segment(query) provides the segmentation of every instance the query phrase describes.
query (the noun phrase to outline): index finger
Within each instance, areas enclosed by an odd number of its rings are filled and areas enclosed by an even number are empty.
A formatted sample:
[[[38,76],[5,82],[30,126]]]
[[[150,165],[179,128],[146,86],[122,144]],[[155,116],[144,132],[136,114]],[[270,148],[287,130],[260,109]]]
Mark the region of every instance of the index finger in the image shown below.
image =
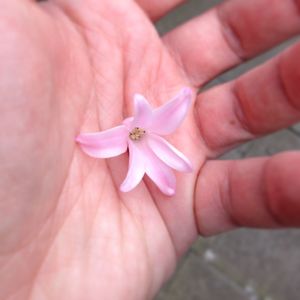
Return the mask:
[[[186,23],[169,33],[163,38],[166,46],[177,60],[179,65],[182,67],[188,77],[195,86],[199,86],[218,75],[222,72],[262,52],[271,48],[293,36],[300,33],[300,0],[253,0],[249,1],[241,0],[228,0],[204,14]]]

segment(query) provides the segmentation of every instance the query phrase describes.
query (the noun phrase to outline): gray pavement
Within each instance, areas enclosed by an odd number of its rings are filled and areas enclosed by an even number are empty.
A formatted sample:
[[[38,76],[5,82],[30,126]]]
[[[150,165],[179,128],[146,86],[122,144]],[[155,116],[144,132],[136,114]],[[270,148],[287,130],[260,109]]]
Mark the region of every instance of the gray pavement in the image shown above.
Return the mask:
[[[187,255],[183,258],[176,273],[157,296],[155,300],[296,300],[300,299],[300,230],[280,230],[276,231],[252,230],[243,229],[207,239],[199,238]],[[256,156],[269,155],[286,150],[300,149],[300,124],[246,144],[226,154],[222,159],[237,159]],[[219,0],[192,0],[182,7],[178,9],[158,23],[158,30],[162,34],[188,19],[199,14],[206,9],[221,1]],[[239,67],[224,74],[215,80],[211,85],[217,84],[231,80],[274,55],[292,42],[291,41],[246,63]]]

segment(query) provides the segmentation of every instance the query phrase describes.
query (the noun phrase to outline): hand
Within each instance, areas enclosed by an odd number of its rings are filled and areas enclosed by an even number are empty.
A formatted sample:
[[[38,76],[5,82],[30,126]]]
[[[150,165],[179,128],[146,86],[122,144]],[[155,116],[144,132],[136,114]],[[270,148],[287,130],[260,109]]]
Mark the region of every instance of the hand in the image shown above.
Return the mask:
[[[299,153],[286,153],[272,157],[238,161],[213,161],[218,155],[245,141],[290,125],[300,120],[299,57],[300,44],[296,45],[268,63],[234,81],[215,88],[197,96],[195,106],[182,126],[172,138],[172,143],[193,161],[195,172],[190,175],[177,174],[177,195],[171,198],[165,197],[148,180],[128,194],[119,193],[118,187],[127,172],[127,155],[109,160],[94,160],[83,154],[73,141],[79,132],[103,130],[115,126],[132,113],[132,95],[137,92],[144,94],[157,107],[185,86],[190,86],[195,90],[222,72],[298,33],[300,29],[299,1],[279,1],[255,0],[251,1],[233,0],[176,29],[160,40],[149,18],[155,20],[181,1],[57,0],[36,3],[32,0],[3,0],[0,22],[1,41],[0,46],[1,69],[0,74],[0,140],[1,179],[0,184],[0,299],[150,299],[174,270],[177,260],[189,247],[199,234],[209,235],[241,226],[270,227],[300,225]]]

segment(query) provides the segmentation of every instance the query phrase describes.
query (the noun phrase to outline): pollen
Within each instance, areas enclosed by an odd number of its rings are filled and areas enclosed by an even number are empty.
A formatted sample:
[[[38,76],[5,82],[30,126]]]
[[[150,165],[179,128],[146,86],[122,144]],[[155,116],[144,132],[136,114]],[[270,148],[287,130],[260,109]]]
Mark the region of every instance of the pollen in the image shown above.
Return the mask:
[[[130,139],[134,141],[140,140],[146,132],[145,130],[139,127],[135,127],[129,134]]]

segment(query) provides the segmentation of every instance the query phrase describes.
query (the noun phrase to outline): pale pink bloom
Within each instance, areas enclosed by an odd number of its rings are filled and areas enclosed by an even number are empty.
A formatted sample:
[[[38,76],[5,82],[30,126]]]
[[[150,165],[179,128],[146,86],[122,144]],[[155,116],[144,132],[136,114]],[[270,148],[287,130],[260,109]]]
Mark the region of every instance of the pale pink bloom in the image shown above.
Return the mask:
[[[174,195],[176,186],[176,178],[171,168],[175,169],[182,172],[192,172],[192,167],[188,159],[177,149],[161,137],[172,133],[179,127],[187,113],[192,101],[192,91],[188,88],[183,88],[180,93],[168,102],[160,107],[152,109],[146,99],[141,95],[137,94],[134,96],[135,112],[134,117],[128,118],[123,121],[122,125],[100,132],[82,134],[77,137],[77,141],[85,153],[92,157],[101,158],[108,158],[117,156],[129,150],[129,167],[127,175],[124,181],[121,185],[120,190],[124,192],[128,192],[137,186],[140,182],[146,173],[165,195]]]

